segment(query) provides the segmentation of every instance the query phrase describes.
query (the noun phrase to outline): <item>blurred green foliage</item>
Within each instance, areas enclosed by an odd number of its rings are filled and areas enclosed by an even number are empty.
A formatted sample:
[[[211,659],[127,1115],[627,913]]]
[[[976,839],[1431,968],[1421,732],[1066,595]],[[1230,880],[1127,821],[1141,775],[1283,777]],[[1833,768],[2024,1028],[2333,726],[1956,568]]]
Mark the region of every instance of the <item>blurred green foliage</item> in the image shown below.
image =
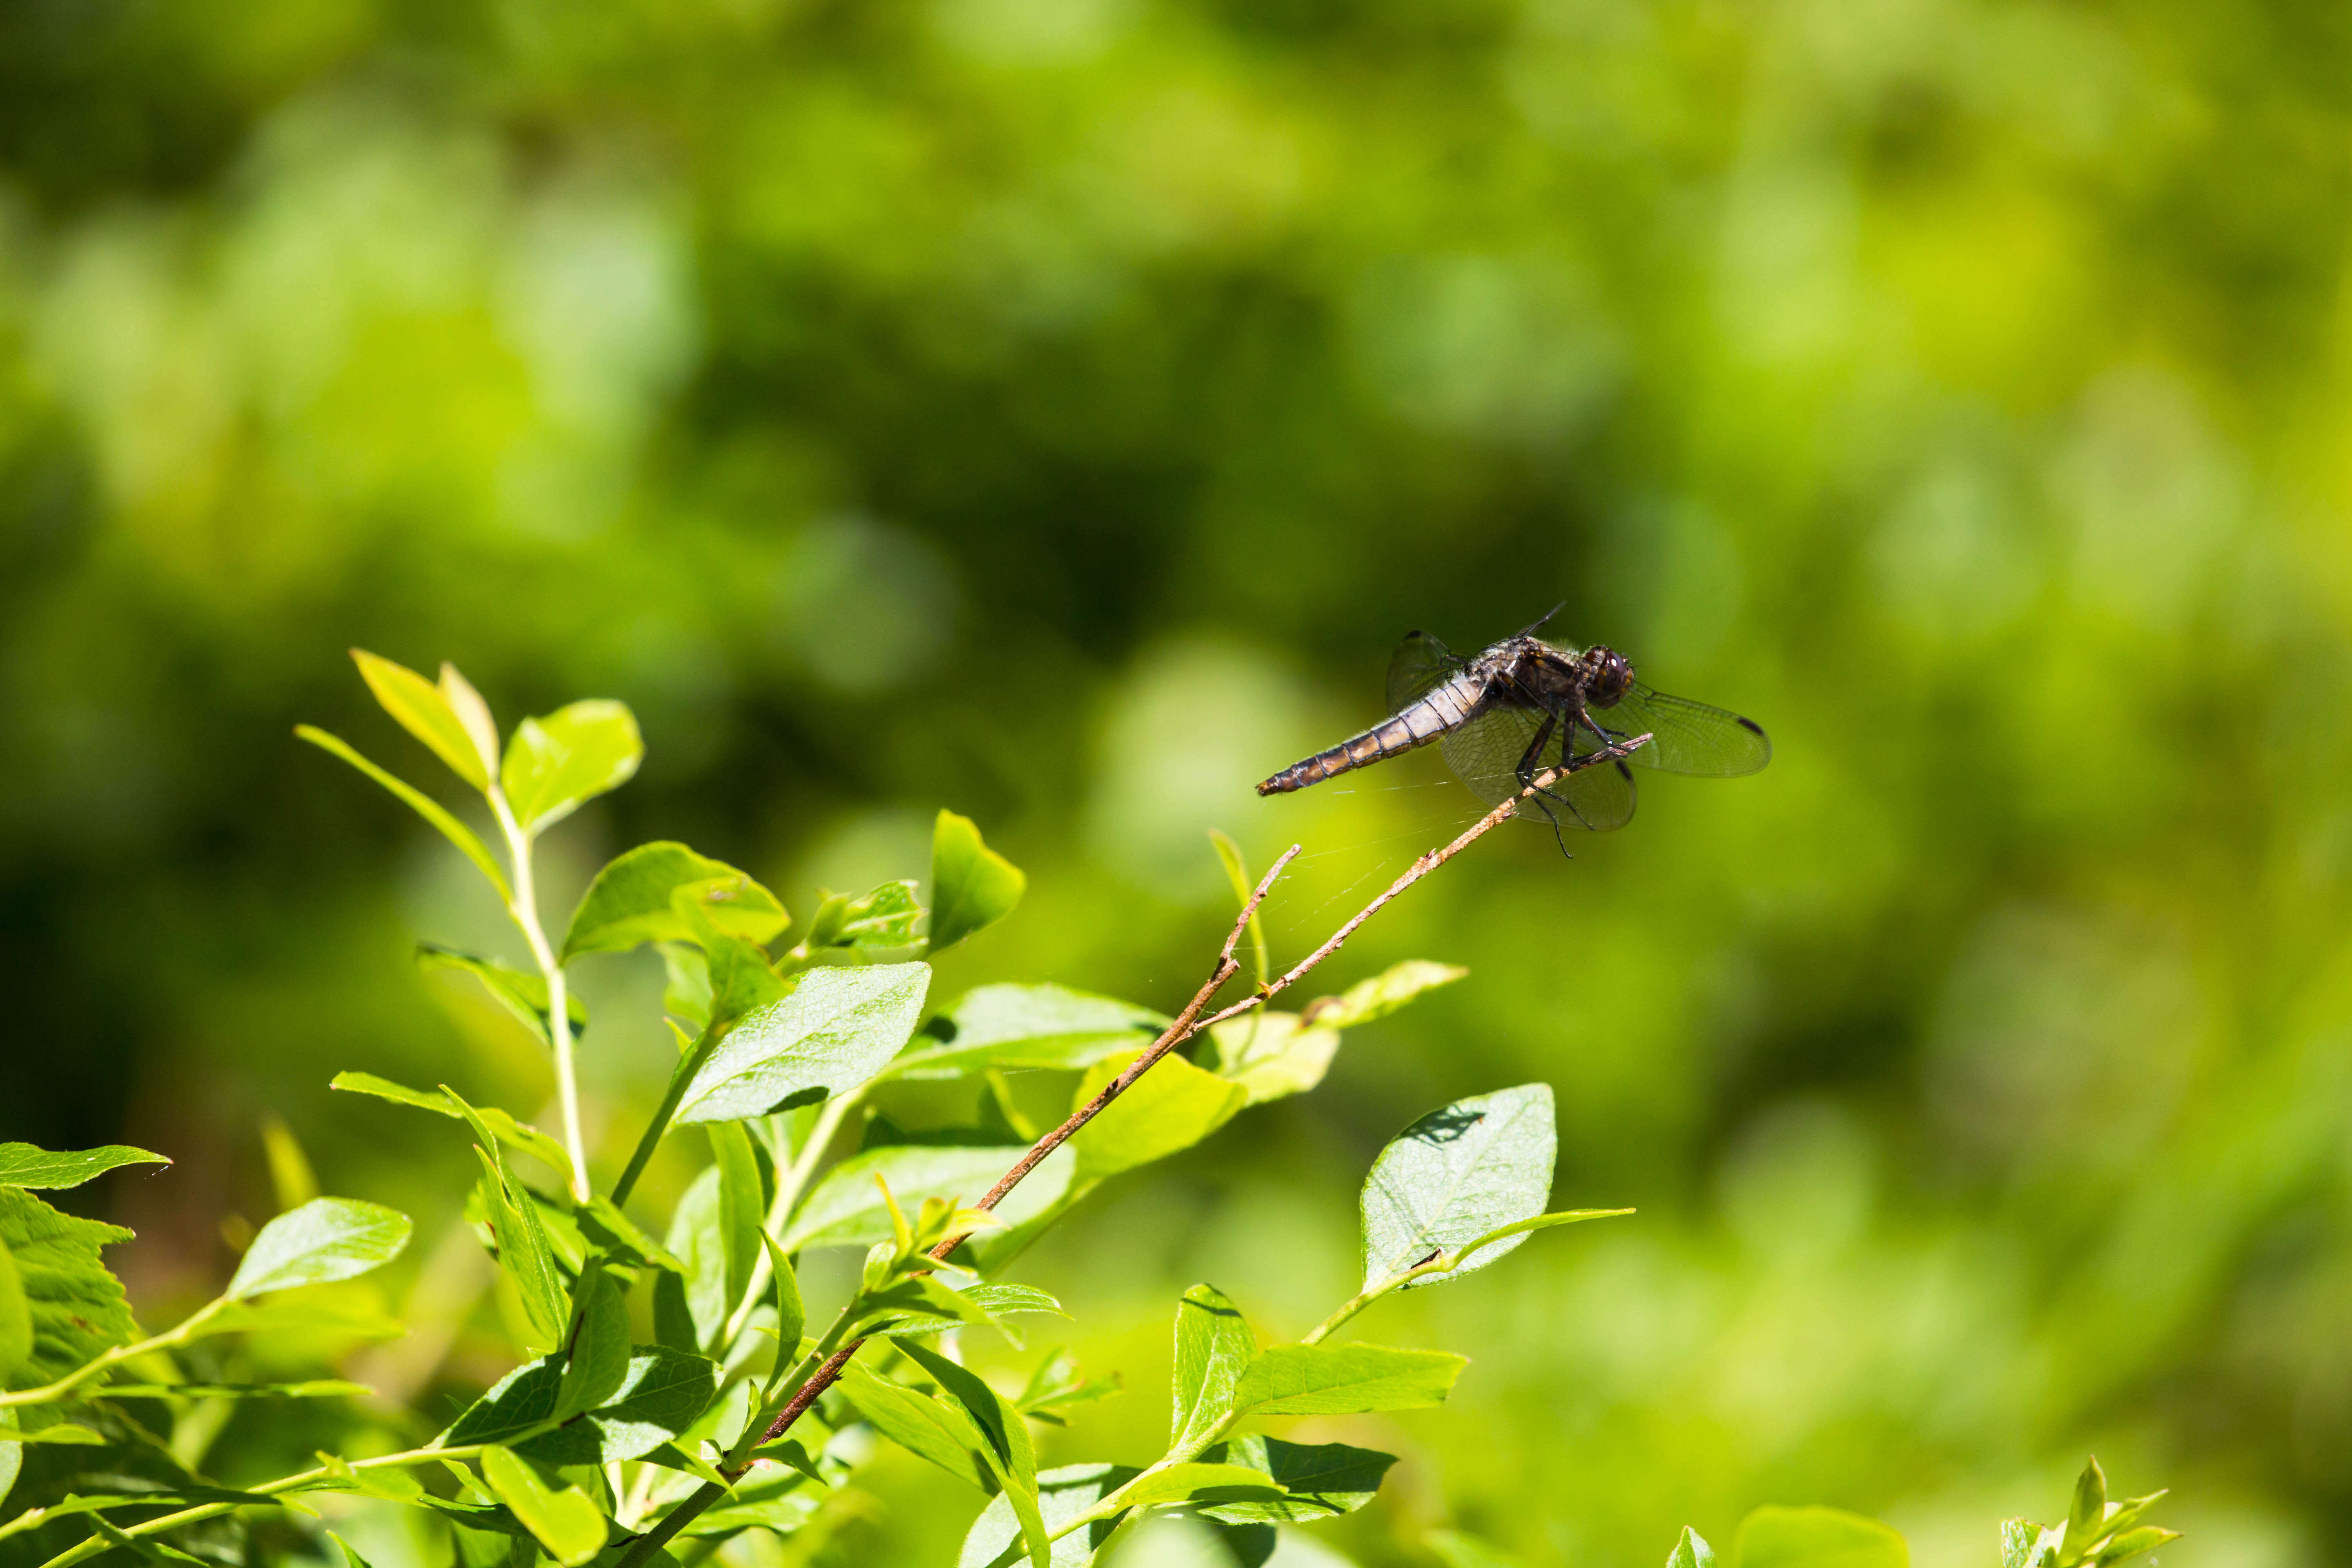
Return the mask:
[[[1366,930],[1334,984],[1412,955],[1468,964],[1471,978],[1349,1045],[1327,1084],[1103,1196],[1024,1265],[1077,1311],[1085,1362],[1159,1386],[1167,1298],[1205,1278],[1302,1330],[1349,1282],[1354,1180],[1389,1133],[1433,1102],[1530,1079],[1559,1094],[1563,1199],[1643,1212],[1397,1311],[1399,1337],[1479,1349],[1445,1412],[1325,1425],[1410,1458],[1333,1541],[1376,1563],[1452,1524],[1542,1563],[1644,1561],[1686,1519],[1720,1540],[1754,1502],[1825,1500],[1891,1520],[1925,1565],[1987,1562],[1986,1519],[2042,1508],[2087,1447],[2179,1489],[2182,1563],[2319,1562],[2352,1511],[2352,478],[2345,274],[2352,14],[2321,5],[1657,1],[690,0],[600,5],[31,0],[0,14],[0,947],[14,1048],[0,1137],[168,1150],[166,1173],[118,1173],[76,1195],[142,1234],[118,1258],[149,1317],[219,1288],[223,1218],[272,1209],[260,1111],[281,1114],[330,1190],[395,1204],[438,1235],[468,1173],[463,1143],[324,1087],[344,1067],[530,1108],[549,1081],[527,1031],[407,959],[417,937],[519,959],[441,842],[288,733],[303,718],[391,752],[340,650],[460,662],[509,719],[589,692],[629,702],[649,747],[640,780],[551,844],[557,921],[606,848],[659,837],[753,870],[790,904],[919,871],[935,805],[971,814],[1033,878],[1022,913],[945,961],[940,991],[1017,976],[1174,1005],[1220,933],[1226,885],[1202,830],[1308,850],[1264,922],[1280,963],[1468,809],[1420,758],[1276,803],[1248,785],[1373,717],[1387,645],[1412,626],[1475,644],[1568,597],[1560,632],[1624,647],[1656,683],[1756,715],[1779,752],[1756,780],[1656,784],[1632,827],[1561,864],[1545,835],[1486,846]],[[589,1113],[611,1158],[667,1071],[655,964],[587,957]],[[836,1548],[863,1563],[948,1561],[974,1501],[913,1467]],[[1133,1395],[1074,1414],[1071,1453],[1144,1447],[1160,1412]]]

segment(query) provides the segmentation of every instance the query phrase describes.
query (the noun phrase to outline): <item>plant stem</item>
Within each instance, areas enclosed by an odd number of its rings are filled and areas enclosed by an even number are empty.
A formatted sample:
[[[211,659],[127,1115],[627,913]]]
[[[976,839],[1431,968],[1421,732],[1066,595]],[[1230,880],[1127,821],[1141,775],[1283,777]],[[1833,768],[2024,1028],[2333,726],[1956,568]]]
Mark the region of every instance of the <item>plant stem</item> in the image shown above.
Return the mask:
[[[781,1232],[814,1173],[815,1165],[835,1135],[844,1118],[861,1096],[863,1085],[828,1100],[818,1114],[790,1167],[779,1175],[776,1192],[764,1223],[766,1230],[781,1241]],[[730,1343],[740,1335],[772,1279],[772,1266],[764,1246],[754,1261],[744,1295],[727,1322],[719,1342]]]
[[[131,1344],[115,1347],[50,1384],[33,1388],[0,1394],[0,1408],[38,1405],[60,1398],[80,1384],[111,1368],[148,1353],[183,1344],[194,1336],[194,1331],[231,1304],[226,1297],[215,1300],[167,1331]]]
[[[576,1202],[587,1202],[592,1195],[582,1126],[565,974],[542,929],[536,906],[531,840],[517,819],[495,778],[485,792],[509,848],[512,890],[508,910],[525,938],[547,987],[549,1035],[553,1053],[566,1143],[572,1161],[572,1194]]]
[[[255,1499],[278,1497],[335,1474],[326,1468],[318,1468],[257,1487],[244,1499],[202,1504],[124,1528],[123,1533],[135,1537],[147,1536],[221,1515],[241,1507],[255,1506]],[[346,1463],[351,1470],[395,1468],[422,1462],[467,1458],[477,1456],[486,1445],[469,1445],[451,1447],[426,1447]],[[47,1561],[40,1568],[66,1568],[112,1549],[112,1542],[95,1533]],[[24,1527],[25,1520],[39,1518],[38,1510],[10,1522],[12,1527]],[[126,1499],[125,1507],[138,1500]]]

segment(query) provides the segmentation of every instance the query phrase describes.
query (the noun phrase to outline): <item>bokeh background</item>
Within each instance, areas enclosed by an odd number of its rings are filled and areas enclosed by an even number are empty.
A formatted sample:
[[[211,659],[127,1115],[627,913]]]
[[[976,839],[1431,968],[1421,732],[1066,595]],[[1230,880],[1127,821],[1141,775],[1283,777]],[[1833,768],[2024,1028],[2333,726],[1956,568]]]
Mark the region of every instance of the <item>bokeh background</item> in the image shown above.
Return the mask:
[[[269,1212],[261,1121],[281,1117],[328,1186],[448,1223],[468,1168],[462,1142],[323,1086],[340,1068],[462,1085],[530,1115],[549,1078],[516,1031],[407,961],[413,941],[502,942],[470,872],[394,804],[289,735],[316,721],[423,777],[429,760],[372,710],[341,650],[460,663],[508,720],[587,694],[632,703],[650,747],[640,779],[550,839],[558,914],[606,853],[667,836],[755,870],[788,899],[920,871],[930,812],[969,812],[1034,879],[1019,914],[945,962],[939,987],[1045,978],[1169,1008],[1195,984],[1229,906],[1202,830],[1307,852],[1269,915],[1276,954],[1298,954],[1472,804],[1422,759],[1273,804],[1250,784],[1375,717],[1388,646],[1414,626],[1475,646],[1566,599],[1559,632],[1627,648],[1654,682],[1758,716],[1779,749],[1760,777],[1654,784],[1633,826],[1562,859],[1535,829],[1498,836],[1380,918],[1333,967],[1341,982],[1407,955],[1469,964],[1471,979],[1351,1039],[1329,1081],[1109,1192],[1023,1267],[1079,1311],[1068,1342],[1129,1383],[1047,1455],[1155,1453],[1173,1294],[1204,1278],[1295,1334],[1351,1287],[1355,1184],[1389,1133],[1447,1097],[1542,1079],[1562,1106],[1561,1204],[1638,1204],[1639,1217],[1547,1237],[1476,1279],[1383,1309],[1366,1333],[1477,1357],[1447,1409],[1310,1428],[1407,1454],[1384,1501],[1320,1536],[1367,1564],[1423,1563],[1424,1530],[1464,1528],[1540,1564],[1655,1563],[1685,1521],[1720,1539],[1755,1502],[1826,1500],[1894,1521],[1924,1564],[1990,1563],[2003,1513],[2052,1514],[2088,1448],[2126,1493],[2173,1485],[2183,1568],[2342,1562],[2352,1513],[2352,466],[2347,215],[2352,189],[2352,11],[2305,3],[1756,0],[23,0],[0,13],[0,986],[9,1018],[0,1137],[154,1146],[180,1163],[76,1194],[142,1232],[117,1260],[151,1314],[220,1277],[223,1218]],[[619,1141],[667,1060],[644,956],[583,962],[593,1116]],[[980,1499],[905,1460],[824,1562],[944,1563]]]

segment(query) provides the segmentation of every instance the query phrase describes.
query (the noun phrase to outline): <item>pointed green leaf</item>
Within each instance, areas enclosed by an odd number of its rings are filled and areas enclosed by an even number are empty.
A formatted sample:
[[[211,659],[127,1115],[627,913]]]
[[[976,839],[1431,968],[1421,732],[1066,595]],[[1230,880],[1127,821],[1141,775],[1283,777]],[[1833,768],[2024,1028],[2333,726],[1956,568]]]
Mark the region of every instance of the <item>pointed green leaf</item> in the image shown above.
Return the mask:
[[[1009,914],[1025,891],[1025,876],[984,844],[974,822],[943,809],[936,819],[932,859],[929,952],[940,952]]]
[[[166,1157],[130,1146],[110,1145],[86,1151],[64,1152],[46,1152],[27,1142],[0,1143],[0,1186],[52,1189],[76,1187],[108,1171],[132,1163],[171,1164]]]
[[[2096,1568],[2110,1568],[2132,1557],[2152,1551],[2179,1537],[2179,1532],[2159,1527],[2145,1526],[2116,1535],[2101,1548],[2095,1558]]]
[[[94,1429],[69,1422],[60,1422],[50,1426],[33,1430],[0,1430],[0,1443],[32,1445],[61,1445],[89,1447],[106,1446],[111,1439]]]
[[[788,1252],[814,1246],[866,1246],[892,1237],[891,1221],[874,1178],[880,1174],[902,1206],[917,1208],[929,1198],[960,1200],[966,1205],[980,1198],[1027,1150],[1025,1146],[888,1145],[862,1152],[838,1163],[821,1179],[795,1212],[782,1239]],[[995,1211],[1011,1226],[1045,1211],[1067,1189],[1076,1156],[1058,1151],[1039,1164]]]
[[[800,976],[788,996],[749,1012],[729,1032],[687,1085],[675,1121],[678,1124],[709,1123],[761,1115],[786,1105],[828,1099],[864,1084],[905,1045],[919,1017],[931,970],[924,963],[810,970]]]
[[[488,788],[489,775],[474,736],[443,690],[413,669],[355,647],[350,651],[364,680],[384,710],[477,790]]]
[[[551,1347],[559,1342],[571,1319],[569,1297],[555,1264],[549,1238],[533,1195],[508,1173],[498,1140],[476,1110],[446,1084],[440,1088],[474,1129],[483,1177],[479,1194],[497,1243],[500,1270],[512,1281],[526,1314],[542,1343]]]
[[[740,1121],[708,1124],[705,1130],[713,1149],[715,1167],[719,1170],[719,1237],[725,1266],[726,1293],[730,1307],[743,1298],[763,1249],[761,1238],[767,1203],[758,1159],[750,1134]]]
[[[335,1543],[341,1553],[344,1568],[372,1568],[371,1564],[341,1536],[330,1531],[329,1536]]]
[[[993,1465],[999,1484],[1019,1523],[1034,1568],[1050,1568],[1050,1546],[1041,1513],[1034,1451],[1025,1421],[1011,1403],[971,1371],[912,1342],[899,1341],[898,1349],[940,1384],[942,1396],[959,1404],[989,1442],[981,1457]]]
[[[109,1383],[97,1393],[107,1398],[313,1398],[364,1396],[374,1392],[365,1384],[337,1379],[317,1379],[293,1382],[236,1384],[194,1382],[163,1384]]]
[[[672,897],[679,888],[709,884],[701,900],[712,926],[725,935],[762,945],[788,927],[790,917],[775,896],[749,875],[676,842],[659,841],[638,846],[609,862],[592,882],[572,916],[562,950],[564,962],[581,953],[625,951],[648,942],[688,940],[693,933],[673,909]]]
[[[607,1521],[592,1499],[576,1488],[551,1486],[533,1467],[507,1449],[495,1446],[486,1448],[478,1458],[484,1477],[492,1491],[505,1503],[562,1568],[579,1568],[601,1552],[607,1536]]]
[[[1541,1215],[1551,1185],[1556,1146],[1551,1090],[1547,1084],[1531,1084],[1462,1100],[1424,1116],[1405,1130],[1380,1155],[1367,1179],[1362,1196],[1365,1289],[1370,1289],[1412,1268],[1432,1255],[1461,1247],[1504,1226]],[[1464,1261],[1450,1278],[1486,1267],[1522,1244],[1524,1235],[1507,1237]]]
[[[881,1078],[916,1080],[962,1077],[989,1069],[1077,1068],[1147,1047],[1170,1022],[1164,1016],[1124,1002],[1051,985],[1005,984],[975,987],[915,1037],[914,1047],[890,1063]]]
[[[538,1462],[561,1466],[634,1459],[678,1436],[709,1407],[717,1392],[719,1367],[708,1358],[662,1346],[636,1346],[621,1382],[602,1405],[565,1419],[560,1415],[564,1359],[559,1355],[541,1357],[514,1370],[461,1415],[441,1439],[445,1447],[499,1442]]]
[[[2087,1462],[2075,1485],[2065,1531],[2068,1556],[2074,1556],[2087,1549],[2104,1531],[2101,1527],[2106,1510],[2106,1479],[2095,1456]]]
[[[806,1329],[805,1309],[792,1259],[772,1236],[761,1228],[757,1235],[771,1261],[772,1303],[777,1315],[776,1333],[781,1363],[790,1363]]]
[[[558,1419],[601,1406],[613,1395],[625,1377],[631,1354],[630,1324],[623,1291],[597,1259],[583,1274],[574,1291],[578,1320],[565,1363],[558,1394]]]
[[[5,1243],[0,1243],[0,1386],[12,1386],[11,1378],[31,1357],[34,1342],[34,1328],[31,1306],[15,1262]]]
[[[1345,1414],[1428,1407],[1443,1403],[1468,1358],[1446,1352],[1360,1344],[1283,1344],[1264,1351],[1244,1371],[1235,1389],[1235,1408],[1244,1415]]]
[[[1206,1517],[1231,1523],[1307,1523],[1355,1510],[1371,1500],[1396,1456],[1342,1444],[1301,1445],[1260,1436],[1247,1436],[1215,1446],[1203,1454],[1203,1459],[1265,1472],[1286,1494],[1273,1500],[1225,1502],[1202,1510]]]
[[[1690,1527],[1685,1526],[1667,1562],[1666,1568],[1716,1568],[1716,1557],[1709,1544]]]
[[[1338,995],[1318,999],[1307,1008],[1307,1023],[1319,1027],[1345,1030],[1392,1014],[1427,991],[1462,980],[1469,972],[1464,967],[1421,960],[1408,960],[1351,987]]]
[[[1862,1516],[1826,1507],[1786,1507],[1768,1504],[1750,1512],[1738,1528],[1733,1553],[1737,1568],[1908,1568],[1907,1547],[1902,1536],[1886,1525]]]
[[[1082,1178],[1101,1178],[1155,1161],[1196,1143],[1219,1129],[1248,1102],[1244,1089],[1172,1054],[1156,1063],[1069,1141],[1077,1154],[1077,1174]],[[1104,1060],[1087,1072],[1074,1095],[1074,1109],[1090,1101],[1142,1053],[1135,1052]]]
[[[1140,1473],[1132,1467],[1103,1464],[1081,1464],[1047,1470],[1038,1475],[1038,1500],[1042,1521],[1049,1533],[1068,1524]],[[971,1527],[959,1555],[957,1568],[1013,1568],[1026,1558],[1021,1526],[1009,1499],[1000,1495],[987,1506]],[[1072,1531],[1052,1543],[1051,1568],[1087,1568],[1096,1552],[1105,1544],[1122,1514]]]
[[[453,969],[474,975],[496,1001],[533,1033],[542,1045],[551,1045],[548,1008],[548,987],[544,976],[520,971],[487,958],[432,943],[419,943],[415,953],[423,967]],[[567,994],[567,1016],[574,1037],[586,1029],[589,1016],[584,1005],[575,994]]]
[[[256,1237],[224,1295],[235,1301],[269,1291],[350,1279],[370,1271],[400,1254],[409,1240],[414,1226],[407,1216],[383,1205],[343,1198],[320,1198],[271,1220]]]
[[[588,800],[614,789],[634,775],[643,756],[643,746],[635,719],[625,705],[606,699],[574,702],[548,716],[522,720],[508,745],[500,771],[500,784],[513,815],[525,832],[535,835],[567,816]]]
[[[132,1238],[127,1229],[66,1215],[19,1187],[0,1187],[0,1242],[11,1256],[32,1323],[32,1349],[9,1375],[10,1385],[23,1388],[50,1382],[116,1346],[129,1342],[138,1334],[121,1284],[100,1262],[100,1248]]]
[[[370,760],[336,736],[309,725],[297,725],[296,736],[338,757],[379,784],[415,810],[475,864],[505,901],[511,902],[512,895],[500,868],[478,837],[458,819],[427,795]]]
[[[1213,1287],[1202,1283],[1188,1289],[1180,1300],[1175,1320],[1171,1452],[1191,1452],[1223,1425],[1232,1409],[1240,1377],[1259,1352],[1255,1337],[1235,1303]]]
[[[961,1406],[890,1382],[854,1361],[846,1363],[839,1385],[860,1414],[886,1437],[992,1496],[1003,1490],[988,1439]]]

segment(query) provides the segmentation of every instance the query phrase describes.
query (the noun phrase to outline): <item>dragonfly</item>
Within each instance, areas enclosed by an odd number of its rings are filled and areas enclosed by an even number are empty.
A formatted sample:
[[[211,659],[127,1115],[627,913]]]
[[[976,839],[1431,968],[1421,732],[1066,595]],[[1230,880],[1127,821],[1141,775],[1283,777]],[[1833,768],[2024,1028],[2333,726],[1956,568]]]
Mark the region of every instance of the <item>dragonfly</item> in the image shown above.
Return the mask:
[[[1770,742],[1758,723],[1727,710],[1657,691],[1636,679],[1629,658],[1604,645],[1580,648],[1546,641],[1538,636],[1558,608],[1531,626],[1465,658],[1426,632],[1414,631],[1401,642],[1389,668],[1387,693],[1390,718],[1348,740],[1286,768],[1255,786],[1261,795],[1290,793],[1433,742],[1462,782],[1492,805],[1527,792],[1548,769],[1559,774],[1528,800],[1555,828],[1607,831],[1623,826],[1633,816],[1637,795],[1631,764],[1686,775],[1735,776],[1759,771],[1771,758]]]

